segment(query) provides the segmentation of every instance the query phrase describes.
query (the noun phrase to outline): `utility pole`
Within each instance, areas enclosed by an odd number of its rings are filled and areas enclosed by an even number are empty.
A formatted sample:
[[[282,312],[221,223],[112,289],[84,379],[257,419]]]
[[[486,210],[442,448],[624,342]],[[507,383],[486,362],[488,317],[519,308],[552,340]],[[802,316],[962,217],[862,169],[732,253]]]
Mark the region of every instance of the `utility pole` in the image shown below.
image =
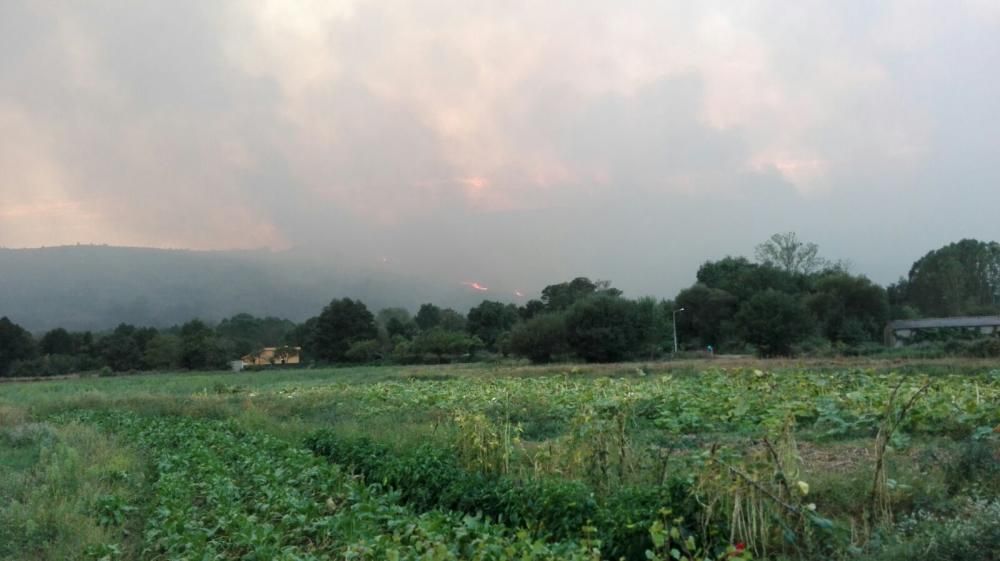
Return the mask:
[[[673,311],[672,315],[673,333],[673,351],[675,355],[678,351],[678,341],[676,323],[676,317],[677,313],[685,311],[685,308],[681,308]]]

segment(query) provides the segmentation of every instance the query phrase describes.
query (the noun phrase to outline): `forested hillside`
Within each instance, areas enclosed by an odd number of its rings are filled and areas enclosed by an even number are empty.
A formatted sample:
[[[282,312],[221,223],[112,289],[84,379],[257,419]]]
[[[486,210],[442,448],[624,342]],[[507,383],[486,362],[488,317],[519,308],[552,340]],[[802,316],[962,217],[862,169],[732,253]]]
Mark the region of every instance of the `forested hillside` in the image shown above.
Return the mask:
[[[361,299],[376,308],[394,306],[415,307],[424,301],[435,301],[466,308],[478,302],[480,295],[470,293],[460,285],[438,285],[386,271],[342,272],[336,257],[289,252],[251,251],[214,251],[208,252],[98,246],[69,246],[37,249],[0,249],[0,315],[10,316],[32,332],[62,327],[72,330],[104,330],[122,323],[163,327],[182,323],[196,317],[212,322],[242,312],[301,321],[316,313],[335,294]]]

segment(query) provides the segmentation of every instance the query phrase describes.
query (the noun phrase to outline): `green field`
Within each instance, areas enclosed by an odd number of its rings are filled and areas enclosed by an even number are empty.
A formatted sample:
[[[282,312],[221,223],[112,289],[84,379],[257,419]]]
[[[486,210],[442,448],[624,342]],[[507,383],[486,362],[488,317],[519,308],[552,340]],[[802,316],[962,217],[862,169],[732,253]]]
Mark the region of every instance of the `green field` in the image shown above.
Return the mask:
[[[448,559],[995,559],[1000,544],[1000,365],[980,362],[718,362],[530,367],[507,365],[388,367],[236,373],[183,373],[0,384],[0,559],[189,559],[193,560]]]

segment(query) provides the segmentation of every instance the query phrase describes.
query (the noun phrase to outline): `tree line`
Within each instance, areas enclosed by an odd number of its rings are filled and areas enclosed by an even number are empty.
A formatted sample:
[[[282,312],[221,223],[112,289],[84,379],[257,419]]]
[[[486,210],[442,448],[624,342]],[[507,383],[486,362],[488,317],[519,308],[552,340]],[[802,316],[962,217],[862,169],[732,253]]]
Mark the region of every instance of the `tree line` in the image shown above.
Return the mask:
[[[932,251],[914,263],[908,275],[885,288],[860,275],[851,273],[847,264],[822,259],[817,246],[789,234],[776,234],[756,248],[755,258],[729,257],[704,263],[696,272],[696,282],[672,299],[627,298],[609,282],[580,277],[545,287],[540,296],[521,305],[485,300],[464,314],[426,302],[413,314],[405,308],[385,308],[373,314],[361,300],[335,299],[316,316],[300,324],[285,319],[238,314],[213,326],[197,319],[165,330],[124,324],[107,333],[71,332],[59,327],[36,337],[6,317],[0,318],[0,376],[43,376],[85,371],[122,372],[126,371],[224,368],[233,360],[268,346],[302,346],[305,363],[425,363],[513,356],[540,362],[565,359],[598,362],[659,358],[673,353],[674,324],[681,351],[740,353],[774,356],[823,353],[852,354],[881,347],[884,327],[891,318],[1000,314],[1000,243],[963,240]],[[954,348],[983,355],[1000,354],[1000,346],[995,337],[984,344]]]

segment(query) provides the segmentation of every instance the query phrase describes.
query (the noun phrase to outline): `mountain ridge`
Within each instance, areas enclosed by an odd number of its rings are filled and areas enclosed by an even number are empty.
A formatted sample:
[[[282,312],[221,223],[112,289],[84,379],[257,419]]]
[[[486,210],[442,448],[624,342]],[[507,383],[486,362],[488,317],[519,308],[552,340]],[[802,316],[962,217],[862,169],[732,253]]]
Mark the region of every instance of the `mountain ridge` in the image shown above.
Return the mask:
[[[197,318],[212,322],[243,312],[302,321],[316,314],[334,298],[348,297],[362,300],[373,312],[383,307],[400,306],[413,310],[421,303],[429,301],[463,310],[477,303],[484,295],[469,293],[468,289],[383,269],[360,267],[334,255],[323,255],[317,250],[193,250],[101,245],[75,245],[17,249],[0,248],[0,314],[35,332],[61,327],[73,330],[105,330],[121,323],[166,327]]]

